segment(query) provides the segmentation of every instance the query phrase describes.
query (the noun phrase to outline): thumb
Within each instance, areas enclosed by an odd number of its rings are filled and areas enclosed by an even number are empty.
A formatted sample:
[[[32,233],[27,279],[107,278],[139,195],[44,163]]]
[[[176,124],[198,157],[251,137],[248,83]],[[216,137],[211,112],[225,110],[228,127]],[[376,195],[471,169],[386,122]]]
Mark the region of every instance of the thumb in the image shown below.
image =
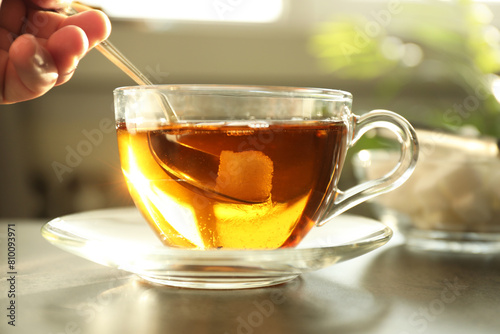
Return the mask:
[[[5,86],[8,90],[5,94],[6,99],[11,99],[10,96],[17,95],[16,98],[29,99],[40,96],[53,87],[57,80],[58,76],[57,68],[49,52],[38,42],[34,36],[26,34],[19,37],[12,44],[9,51],[9,57],[11,64],[7,69]]]

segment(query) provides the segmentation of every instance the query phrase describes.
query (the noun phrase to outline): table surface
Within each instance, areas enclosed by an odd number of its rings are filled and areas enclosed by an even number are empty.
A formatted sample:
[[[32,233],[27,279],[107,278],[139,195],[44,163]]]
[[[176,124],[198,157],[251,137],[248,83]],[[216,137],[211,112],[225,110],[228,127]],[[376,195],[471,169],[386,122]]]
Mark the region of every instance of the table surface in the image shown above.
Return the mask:
[[[223,334],[242,333],[247,334],[270,333],[391,333],[402,334],[425,333],[500,333],[500,255],[464,255],[413,251],[406,248],[401,237],[397,233],[388,244],[368,254],[300,277],[288,283],[277,286],[257,289],[222,291],[182,289],[150,284],[129,273],[99,265],[56,248],[40,236],[41,221],[17,220],[2,220],[0,224],[1,269],[0,294],[0,333],[70,333],[212,333]],[[7,257],[8,249],[7,238],[8,224],[15,224],[16,244],[15,275],[8,274]],[[9,324],[10,300],[15,302],[15,327]],[[11,275],[15,278],[14,299],[9,295]]]

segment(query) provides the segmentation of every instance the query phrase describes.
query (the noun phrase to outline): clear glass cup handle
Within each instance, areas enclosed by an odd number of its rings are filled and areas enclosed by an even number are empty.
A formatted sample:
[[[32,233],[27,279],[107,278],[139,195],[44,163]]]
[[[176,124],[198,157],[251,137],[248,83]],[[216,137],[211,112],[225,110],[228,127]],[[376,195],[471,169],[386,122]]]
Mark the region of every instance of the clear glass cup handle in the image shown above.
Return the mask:
[[[332,218],[361,203],[374,197],[395,189],[406,181],[413,172],[418,158],[418,141],[415,131],[409,122],[399,115],[393,112],[385,110],[374,110],[361,116],[353,115],[353,137],[348,147],[352,147],[367,131],[378,128],[389,130],[395,134],[400,146],[400,158],[397,164],[389,173],[378,179],[368,181],[355,186],[345,191],[338,190],[334,193],[335,197],[330,203],[326,211],[326,215],[320,219],[317,225],[320,226],[328,222]]]

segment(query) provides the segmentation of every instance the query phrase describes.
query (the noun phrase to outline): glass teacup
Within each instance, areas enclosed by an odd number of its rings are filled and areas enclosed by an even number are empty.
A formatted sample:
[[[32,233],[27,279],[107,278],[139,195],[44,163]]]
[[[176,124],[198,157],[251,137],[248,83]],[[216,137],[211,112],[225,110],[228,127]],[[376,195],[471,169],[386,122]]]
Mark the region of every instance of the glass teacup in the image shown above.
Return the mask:
[[[418,145],[414,130],[404,118],[392,112],[377,110],[358,117],[351,112],[352,97],[350,93],[337,90],[305,88],[213,85],[161,85],[124,87],[115,90],[115,107],[121,164],[132,197],[137,207],[165,245],[176,247],[203,249],[223,248],[240,249],[271,249],[296,246],[313,227],[324,224],[337,215],[360,203],[401,185],[411,174],[417,161]],[[343,192],[337,187],[348,149],[367,131],[374,128],[384,128],[394,132],[401,145],[401,157],[392,171],[379,179],[363,183]]]

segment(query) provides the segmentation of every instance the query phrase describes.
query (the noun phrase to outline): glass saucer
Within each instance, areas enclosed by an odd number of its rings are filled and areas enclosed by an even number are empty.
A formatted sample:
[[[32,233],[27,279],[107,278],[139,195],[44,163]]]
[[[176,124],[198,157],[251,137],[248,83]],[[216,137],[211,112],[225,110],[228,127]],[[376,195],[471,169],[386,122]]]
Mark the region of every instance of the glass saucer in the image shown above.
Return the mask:
[[[351,259],[373,250],[387,243],[392,235],[392,230],[381,223],[364,217],[345,214],[338,216],[324,226],[313,228],[298,247],[269,250],[194,250],[174,248],[163,245],[155,235],[137,209],[132,207],[91,211],[69,215],[54,219],[43,226],[42,235],[51,243],[67,251],[97,263],[131,272],[151,282],[172,286],[208,289],[236,289],[260,287],[279,284],[293,279],[302,273],[318,270],[342,261]]]

